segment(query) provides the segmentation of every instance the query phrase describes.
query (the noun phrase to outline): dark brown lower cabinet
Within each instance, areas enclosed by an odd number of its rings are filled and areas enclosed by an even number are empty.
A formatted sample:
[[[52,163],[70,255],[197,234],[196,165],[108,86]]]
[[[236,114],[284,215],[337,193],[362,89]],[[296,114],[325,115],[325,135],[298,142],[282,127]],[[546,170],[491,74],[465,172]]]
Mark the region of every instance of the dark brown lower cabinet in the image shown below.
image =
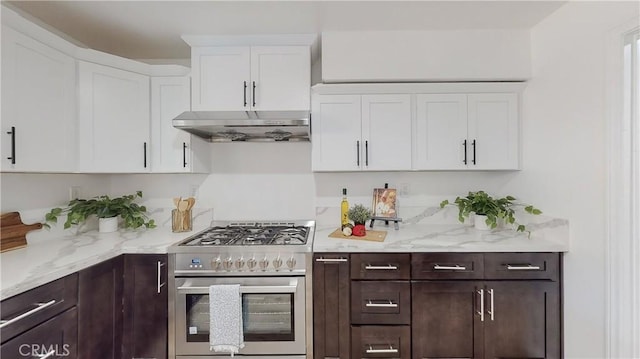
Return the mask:
[[[352,343],[352,354],[351,358],[394,358],[407,359],[411,358],[411,331],[409,326],[379,326],[368,325],[364,326],[353,326],[351,331]]]
[[[413,358],[543,358],[550,359],[561,358],[560,347],[560,320],[559,287],[557,282],[545,281],[454,281],[442,282],[414,281],[412,285],[412,330]]]
[[[167,255],[137,254],[126,254],[124,264],[124,327],[123,350],[122,358],[127,359],[135,358],[156,359],[167,359],[168,295],[166,282],[167,278]]]
[[[3,343],[0,347],[0,358],[62,358],[73,359],[77,358],[77,337],[78,333],[77,320],[77,307],[72,308],[42,323],[10,340]]]
[[[314,359],[332,358],[350,359],[350,338],[350,270],[348,254],[323,254],[313,255],[313,319],[314,341]]]
[[[123,255],[79,271],[78,287],[78,358],[121,358],[121,353],[123,333]]]

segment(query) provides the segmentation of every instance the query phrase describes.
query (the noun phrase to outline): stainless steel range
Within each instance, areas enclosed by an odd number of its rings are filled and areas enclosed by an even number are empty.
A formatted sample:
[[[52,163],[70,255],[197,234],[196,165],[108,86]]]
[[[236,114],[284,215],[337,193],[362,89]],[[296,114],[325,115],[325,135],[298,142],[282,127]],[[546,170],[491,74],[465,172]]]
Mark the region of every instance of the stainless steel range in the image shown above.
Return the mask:
[[[310,275],[311,251],[315,227],[315,221],[256,222],[252,221],[214,221],[209,228],[186,239],[170,248],[170,276],[169,349],[170,358],[195,359],[223,354],[212,352],[209,347],[209,287],[218,284],[239,284],[242,298],[243,327],[245,346],[239,353],[244,359],[274,356],[292,359],[305,358],[311,343],[311,288]]]

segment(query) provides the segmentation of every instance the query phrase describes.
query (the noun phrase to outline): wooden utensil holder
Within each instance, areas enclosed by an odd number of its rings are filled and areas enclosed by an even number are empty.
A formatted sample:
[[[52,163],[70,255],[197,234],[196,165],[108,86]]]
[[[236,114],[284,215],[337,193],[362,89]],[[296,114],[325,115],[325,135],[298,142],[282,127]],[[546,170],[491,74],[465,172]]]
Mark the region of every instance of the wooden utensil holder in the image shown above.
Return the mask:
[[[190,210],[181,211],[177,209],[172,209],[172,232],[187,232],[192,230],[192,211]]]

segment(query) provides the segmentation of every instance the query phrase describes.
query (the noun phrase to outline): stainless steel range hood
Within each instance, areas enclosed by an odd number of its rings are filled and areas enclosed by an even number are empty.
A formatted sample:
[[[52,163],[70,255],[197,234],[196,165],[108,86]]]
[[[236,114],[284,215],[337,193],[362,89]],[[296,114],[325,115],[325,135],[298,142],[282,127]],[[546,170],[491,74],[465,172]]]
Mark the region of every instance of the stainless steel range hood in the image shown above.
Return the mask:
[[[310,141],[310,113],[305,111],[188,111],[181,114],[173,120],[173,126],[191,133],[212,142],[247,141]]]

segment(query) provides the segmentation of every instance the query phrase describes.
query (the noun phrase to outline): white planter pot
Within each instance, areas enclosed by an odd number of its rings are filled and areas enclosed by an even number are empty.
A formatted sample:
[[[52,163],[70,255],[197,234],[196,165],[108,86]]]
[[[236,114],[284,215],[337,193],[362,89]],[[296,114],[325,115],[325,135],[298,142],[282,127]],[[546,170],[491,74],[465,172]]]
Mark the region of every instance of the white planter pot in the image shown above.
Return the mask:
[[[106,233],[113,232],[117,231],[118,227],[118,217],[116,216],[117,217],[105,218],[99,218],[99,232],[102,233]]]
[[[480,230],[490,230],[491,228],[486,224],[487,216],[485,215],[481,215],[475,214],[474,219],[474,225],[475,229]]]

